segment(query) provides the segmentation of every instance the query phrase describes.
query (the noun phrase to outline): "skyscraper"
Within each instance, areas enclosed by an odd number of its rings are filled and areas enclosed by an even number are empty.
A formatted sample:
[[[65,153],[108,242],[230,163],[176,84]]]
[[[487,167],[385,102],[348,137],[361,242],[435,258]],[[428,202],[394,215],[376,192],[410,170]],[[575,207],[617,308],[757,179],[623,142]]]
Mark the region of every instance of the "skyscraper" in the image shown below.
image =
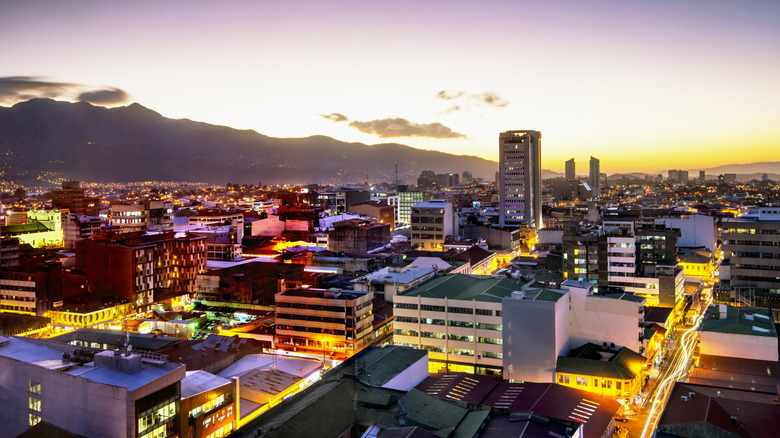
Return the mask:
[[[521,222],[526,222],[530,228],[540,229],[542,225],[541,192],[541,132],[530,130],[510,131],[501,133],[499,139],[499,186],[500,206],[499,225],[504,226],[520,225]]]
[[[592,195],[597,198],[600,194],[600,186],[599,182],[600,170],[600,162],[598,159],[591,156],[590,159],[589,180],[589,184],[592,190]]]
[[[565,179],[568,181],[572,181],[576,179],[575,168],[575,162],[573,157],[565,162]]]

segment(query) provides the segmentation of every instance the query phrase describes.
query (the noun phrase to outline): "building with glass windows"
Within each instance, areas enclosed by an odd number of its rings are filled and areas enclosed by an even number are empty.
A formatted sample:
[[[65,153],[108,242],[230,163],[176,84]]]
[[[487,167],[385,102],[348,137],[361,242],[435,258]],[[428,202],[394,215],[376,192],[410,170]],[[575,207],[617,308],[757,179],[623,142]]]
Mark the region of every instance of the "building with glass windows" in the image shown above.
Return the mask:
[[[504,226],[518,226],[524,222],[530,227],[538,230],[542,227],[541,188],[541,132],[529,130],[509,131],[501,133],[499,137],[499,168],[498,177],[500,209],[499,214],[499,225]]]
[[[76,435],[112,438],[156,438],[182,436],[178,421],[180,413],[180,382],[185,376],[185,367],[179,364],[169,363],[165,357],[148,353],[132,353],[130,348],[94,353],[90,348],[74,350],[73,346],[40,340],[12,337],[0,337],[0,407],[0,421],[3,425],[2,436],[17,436],[39,423],[44,422]]]

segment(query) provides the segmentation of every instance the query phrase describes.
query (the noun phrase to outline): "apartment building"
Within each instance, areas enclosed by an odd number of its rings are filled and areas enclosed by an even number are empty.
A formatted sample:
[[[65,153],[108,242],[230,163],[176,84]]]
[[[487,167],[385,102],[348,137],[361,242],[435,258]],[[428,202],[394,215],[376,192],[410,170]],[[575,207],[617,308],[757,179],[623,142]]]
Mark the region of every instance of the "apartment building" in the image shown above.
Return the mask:
[[[440,275],[394,296],[394,344],[428,350],[430,372],[465,372],[490,375],[501,375],[503,367],[502,310],[502,299],[517,289],[516,279],[473,276],[460,274]]]
[[[368,344],[373,326],[373,293],[331,289],[298,288],[286,290],[275,295],[276,347],[287,349],[299,349],[316,350],[349,356],[360,350]]]
[[[458,234],[458,224],[456,216],[453,209],[452,203],[441,199],[434,199],[434,200],[419,203],[413,206],[411,214],[411,243],[423,250],[440,251],[444,250],[443,246],[447,236],[453,236]]]
[[[76,269],[86,275],[89,292],[114,296],[135,302],[138,307],[150,305],[154,300],[155,290],[166,288],[179,292],[195,293],[196,276],[206,271],[206,237],[169,232],[151,235],[140,233],[114,234],[102,234],[76,243]]]
[[[746,215],[731,219],[723,219],[721,223],[723,243],[722,247],[724,260],[720,268],[721,286],[733,300],[752,306],[773,309],[774,321],[780,321],[780,207],[761,207],[758,213]]]
[[[683,292],[684,274],[683,268],[677,263],[677,240],[680,235],[679,230],[669,229],[661,224],[642,224],[631,218],[603,220],[602,226],[588,229],[578,229],[575,224],[569,223],[564,227],[563,244],[563,258],[564,276],[569,279],[594,283],[601,287],[611,286],[618,287],[647,299],[647,305],[667,307],[676,307],[681,301]]]

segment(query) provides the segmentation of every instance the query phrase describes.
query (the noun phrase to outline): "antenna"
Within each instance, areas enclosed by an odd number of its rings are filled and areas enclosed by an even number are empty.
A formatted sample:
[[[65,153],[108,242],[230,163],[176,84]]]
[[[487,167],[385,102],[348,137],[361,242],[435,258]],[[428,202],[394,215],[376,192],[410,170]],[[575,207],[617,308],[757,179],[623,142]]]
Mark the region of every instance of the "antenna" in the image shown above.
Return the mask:
[[[395,162],[395,187],[397,191],[398,185],[398,162]]]

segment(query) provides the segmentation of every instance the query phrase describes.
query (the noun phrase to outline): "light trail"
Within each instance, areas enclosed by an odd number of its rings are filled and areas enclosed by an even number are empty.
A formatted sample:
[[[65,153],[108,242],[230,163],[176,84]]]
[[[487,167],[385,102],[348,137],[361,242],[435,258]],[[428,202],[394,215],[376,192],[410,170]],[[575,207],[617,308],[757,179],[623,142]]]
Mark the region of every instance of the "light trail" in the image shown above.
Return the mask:
[[[674,364],[669,364],[673,367],[674,371],[657,386],[655,397],[653,399],[650,412],[644,428],[640,437],[645,438],[649,429],[651,431],[655,428],[650,426],[655,423],[654,416],[658,414],[660,420],[660,412],[656,412],[658,406],[666,403],[659,403],[659,400],[664,400],[668,395],[667,391],[671,389],[671,383],[676,381],[688,372],[688,364],[696,345],[696,337],[691,334],[696,333],[703,319],[707,308],[712,304],[713,298],[711,296],[706,305],[703,312],[697,319],[693,326],[682,335],[680,341],[680,346],[683,351],[674,358]]]

